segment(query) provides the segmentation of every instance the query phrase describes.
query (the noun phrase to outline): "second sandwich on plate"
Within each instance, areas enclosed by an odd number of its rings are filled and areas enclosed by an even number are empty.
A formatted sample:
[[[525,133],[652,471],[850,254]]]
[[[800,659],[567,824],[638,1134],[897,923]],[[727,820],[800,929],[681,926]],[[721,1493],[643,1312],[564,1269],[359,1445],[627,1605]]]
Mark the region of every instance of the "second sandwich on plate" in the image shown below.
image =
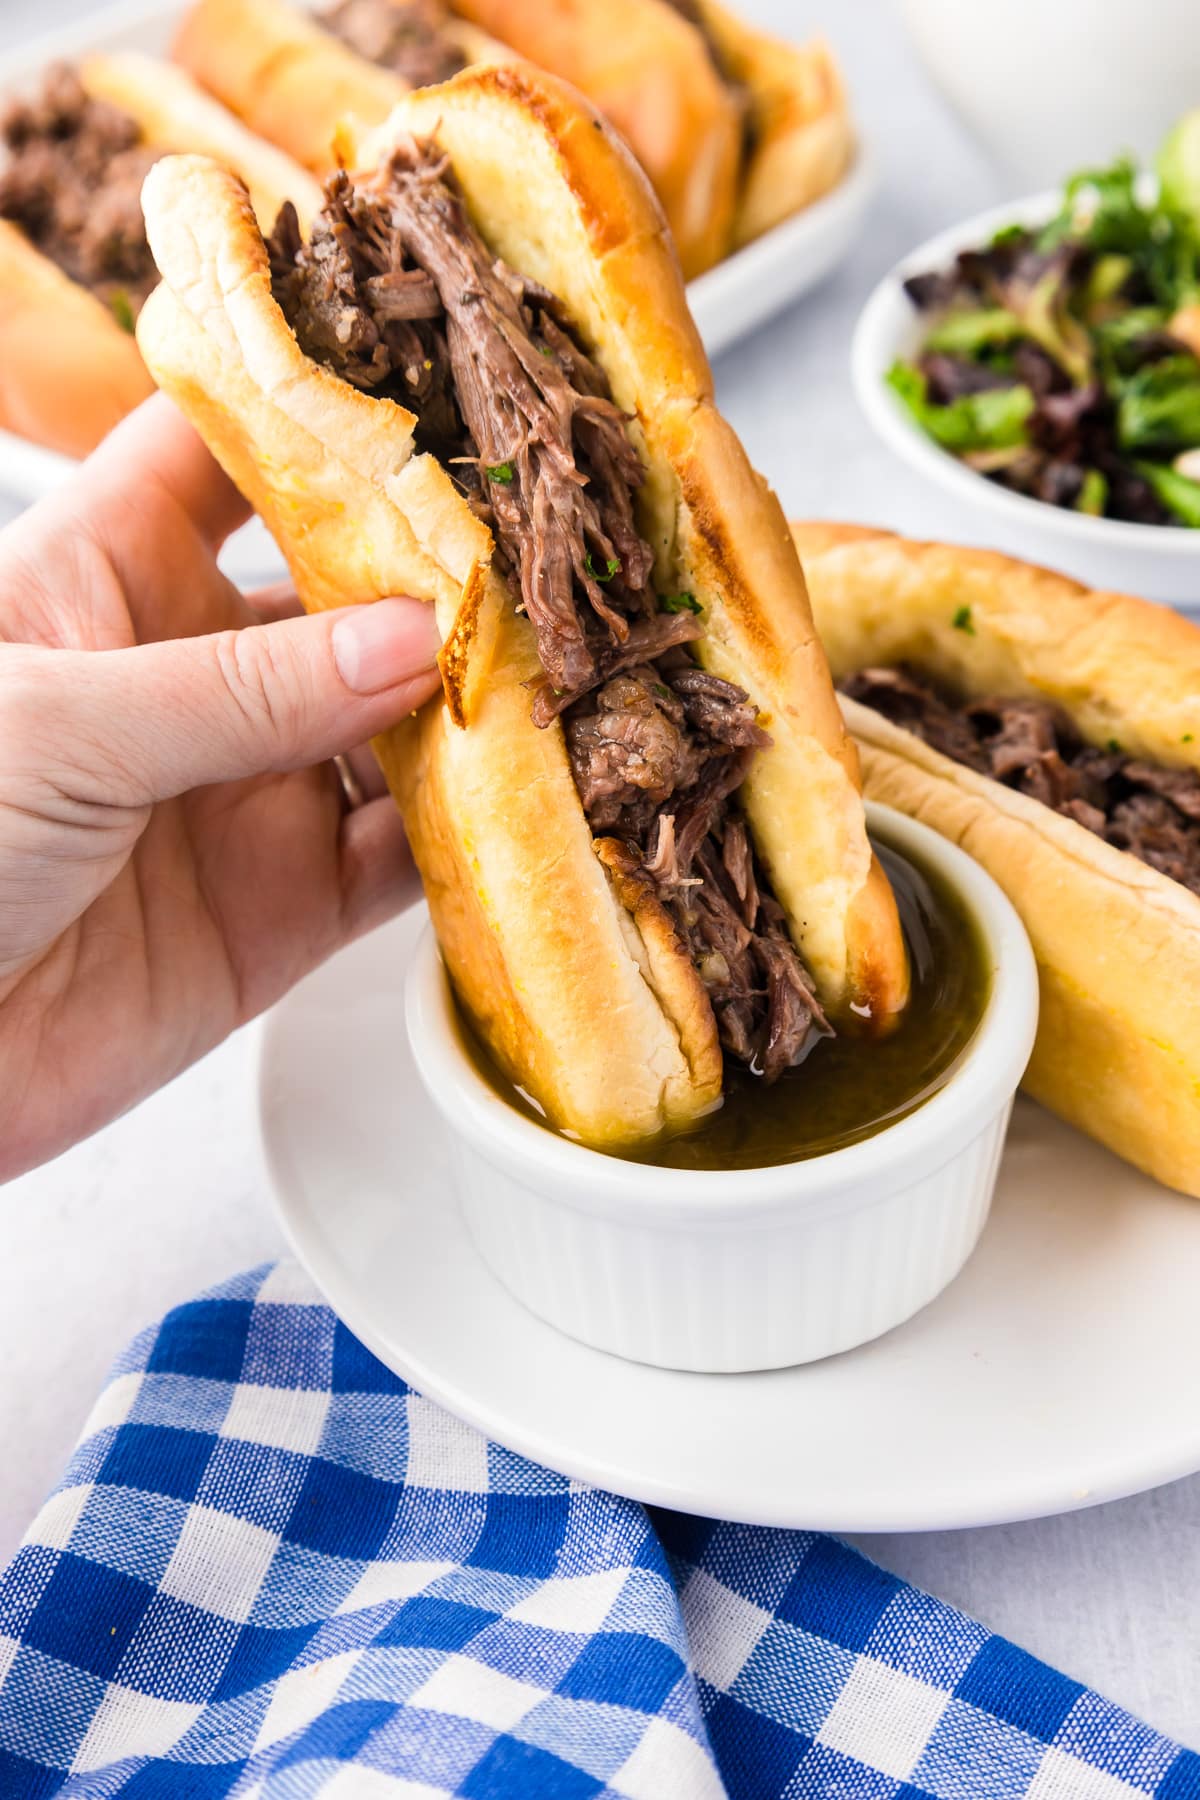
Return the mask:
[[[894,899],[867,837],[856,755],[843,726],[793,545],[779,506],[713,404],[710,372],[688,313],[677,264],[646,181],[618,139],[572,91],[530,71],[491,66],[407,98],[358,161],[359,173],[334,176],[306,244],[290,208],[266,241],[237,181],[201,157],[160,162],[144,189],[148,234],[164,280],[143,311],[138,338],[155,378],[178,399],[279,539],[305,605],[318,609],[408,592],[435,604],[443,636],[444,699],[383,737],[375,748],[402,810],[458,997],[505,1071],[561,1128],[594,1145],[634,1144],[695,1122],[720,1102],[725,1056],[770,1079],[802,1061],[829,1030],[886,1031],[905,1004],[909,971]]]
[[[55,64],[0,112],[0,428],[68,455],[86,455],[154,387],[133,340],[136,316],[157,275],[145,235],[140,203],[141,180],[156,158],[170,151],[196,150],[218,159],[245,180],[260,217],[269,224],[286,198],[310,211],[320,193],[312,176],[273,145],[256,136],[176,67],[130,52],[86,57],[80,65]]]
[[[1005,889],[1025,924],[1038,959],[1041,993],[1040,1025],[1025,1084],[1038,1100],[1159,1180],[1200,1196],[1200,627],[1164,607],[1118,594],[1094,591],[1046,570],[995,553],[917,542],[863,527],[802,523],[794,528],[818,622],[862,757],[868,792],[960,843]]]
[[[191,73],[256,130],[323,175],[331,167],[333,141],[347,120],[375,127],[408,89],[442,81],[467,65],[524,60],[576,85],[623,135],[646,170],[668,217],[686,277],[692,278],[830,190],[844,176],[853,155],[853,134],[843,85],[831,50],[819,39],[798,46],[755,30],[711,0],[443,0],[336,0],[312,8],[286,0],[195,0],[179,31],[173,54]]]

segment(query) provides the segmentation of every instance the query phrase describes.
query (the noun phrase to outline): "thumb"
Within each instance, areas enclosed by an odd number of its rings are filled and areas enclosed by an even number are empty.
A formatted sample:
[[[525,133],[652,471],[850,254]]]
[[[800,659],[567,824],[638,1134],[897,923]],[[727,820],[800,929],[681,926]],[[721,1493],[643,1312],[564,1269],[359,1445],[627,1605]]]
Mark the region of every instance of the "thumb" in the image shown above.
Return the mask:
[[[438,688],[436,624],[432,607],[411,599],[387,599],[338,611],[120,650],[95,652],[30,651],[26,662],[27,698],[38,703],[39,737],[52,733],[57,760],[65,764],[80,797],[110,804],[146,805],[202,785],[309,766],[363,742],[421,706]]]

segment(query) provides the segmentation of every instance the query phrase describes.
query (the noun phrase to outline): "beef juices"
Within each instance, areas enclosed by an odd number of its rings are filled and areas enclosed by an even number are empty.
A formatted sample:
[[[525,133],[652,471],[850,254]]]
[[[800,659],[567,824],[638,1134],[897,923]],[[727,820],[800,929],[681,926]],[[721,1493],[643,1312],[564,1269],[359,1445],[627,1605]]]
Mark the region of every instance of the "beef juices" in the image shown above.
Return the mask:
[[[743,1062],[727,1066],[723,1104],[695,1127],[620,1153],[626,1160],[667,1168],[702,1171],[746,1171],[808,1161],[876,1136],[913,1112],[949,1082],[974,1039],[992,992],[992,969],[976,920],[959,890],[934,866],[902,851],[883,834],[873,838],[896,897],[912,972],[911,997],[902,1022],[889,1035],[866,1041],[842,1033],[823,1046],[819,1053],[765,1087]],[[508,1104],[536,1123],[547,1124],[543,1112],[504,1073],[460,1010],[456,1019],[462,1045],[478,1071]]]
[[[467,215],[444,156],[412,140],[377,175],[354,183],[344,172],[333,177],[306,246],[293,209],[284,209],[269,244],[274,294],[305,352],[363,390],[394,398],[417,416],[417,444],[444,462],[496,537],[516,600],[534,627],[543,676],[530,697],[531,718],[543,729],[561,716],[576,787],[603,860],[627,906],[644,890],[665,904],[706,988],[726,1054],[769,1082],[800,1063],[831,1029],[750,841],[737,796],[755,752],[771,742],[744,690],[699,668],[687,647],[704,634],[697,602],[690,593],[660,594],[652,579],[653,553],[638,531],[633,504],[646,474],[602,370],[582,349],[555,295],[494,259]]]

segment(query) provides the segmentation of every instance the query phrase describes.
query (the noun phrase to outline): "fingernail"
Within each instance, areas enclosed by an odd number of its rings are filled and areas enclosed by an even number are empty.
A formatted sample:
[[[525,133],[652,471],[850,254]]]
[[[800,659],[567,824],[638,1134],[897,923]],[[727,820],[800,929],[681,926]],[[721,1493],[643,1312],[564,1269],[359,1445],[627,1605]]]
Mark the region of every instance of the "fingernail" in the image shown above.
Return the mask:
[[[373,694],[397,685],[435,666],[439,640],[433,606],[410,599],[387,599],[348,610],[334,625],[331,643],[336,666],[345,685],[358,694]]]

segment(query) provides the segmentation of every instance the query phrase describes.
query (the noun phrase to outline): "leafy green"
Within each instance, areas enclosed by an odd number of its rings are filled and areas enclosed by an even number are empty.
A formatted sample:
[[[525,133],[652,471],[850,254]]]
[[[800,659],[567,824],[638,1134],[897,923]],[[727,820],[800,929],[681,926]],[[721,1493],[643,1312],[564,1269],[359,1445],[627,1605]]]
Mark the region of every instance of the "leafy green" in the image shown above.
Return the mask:
[[[943,448],[957,453],[986,449],[1001,449],[1027,442],[1026,423],[1034,408],[1034,395],[1026,385],[1014,385],[961,396],[943,406],[929,402],[925,377],[915,366],[897,361],[889,371],[886,380],[919,426]]]
[[[1109,485],[1107,479],[1100,470],[1093,468],[1086,471],[1075,505],[1075,511],[1096,517],[1103,517],[1108,496]]]
[[[132,335],[135,331],[136,320],[131,299],[126,290],[118,288],[111,293],[109,300],[110,310],[121,329]]]
[[[1121,373],[1137,366],[1140,359],[1139,345],[1152,334],[1166,330],[1168,315],[1165,308],[1143,306],[1132,308],[1093,327],[1098,356],[1110,386]]]
[[[1006,295],[1009,305],[1018,318],[1023,332],[1048,353],[1078,387],[1083,385],[1091,378],[1093,362],[1091,341],[1087,330],[1070,314],[1066,265],[1050,267],[1022,294],[1013,283]]]
[[[949,353],[972,356],[984,349],[1007,344],[1023,335],[1022,322],[1006,308],[988,308],[975,311],[950,312],[930,333],[926,341],[926,348]]]
[[[968,605],[963,605],[958,608],[953,616],[952,621],[953,628],[972,636],[976,635],[972,614],[972,608]]]
[[[1200,528],[1200,484],[1170,468],[1147,462],[1137,461],[1134,465],[1135,469],[1147,482],[1160,500],[1175,516],[1178,522],[1191,528]]]
[[[1172,310],[1200,290],[1200,222],[1164,191],[1152,198],[1134,161],[1124,156],[1107,168],[1078,172],[1066,185],[1062,209],[1041,234],[1038,246],[1048,250],[1068,241],[1083,245],[1097,253],[1128,256],[1158,303]]]
[[[505,461],[494,465],[487,466],[486,473],[489,479],[502,485],[511,484],[514,479],[515,470],[511,461]]]
[[[1127,450],[1156,450],[1176,451],[1200,445],[1200,365],[1194,357],[1181,355],[1151,363],[1134,373],[1122,384],[1117,412],[1117,433],[1120,446]]]
[[[672,614],[676,614],[687,611],[697,615],[701,614],[702,608],[693,593],[686,591],[661,597],[661,605],[664,611]]]
[[[619,559],[613,558],[606,558],[604,570],[598,567],[589,551],[585,557],[584,566],[586,573],[596,581],[602,583],[609,581],[620,571],[621,565]]]
[[[1083,309],[1089,315],[1115,299],[1134,273],[1135,266],[1131,256],[1118,253],[1107,253],[1098,256],[1089,273],[1083,293]]]

